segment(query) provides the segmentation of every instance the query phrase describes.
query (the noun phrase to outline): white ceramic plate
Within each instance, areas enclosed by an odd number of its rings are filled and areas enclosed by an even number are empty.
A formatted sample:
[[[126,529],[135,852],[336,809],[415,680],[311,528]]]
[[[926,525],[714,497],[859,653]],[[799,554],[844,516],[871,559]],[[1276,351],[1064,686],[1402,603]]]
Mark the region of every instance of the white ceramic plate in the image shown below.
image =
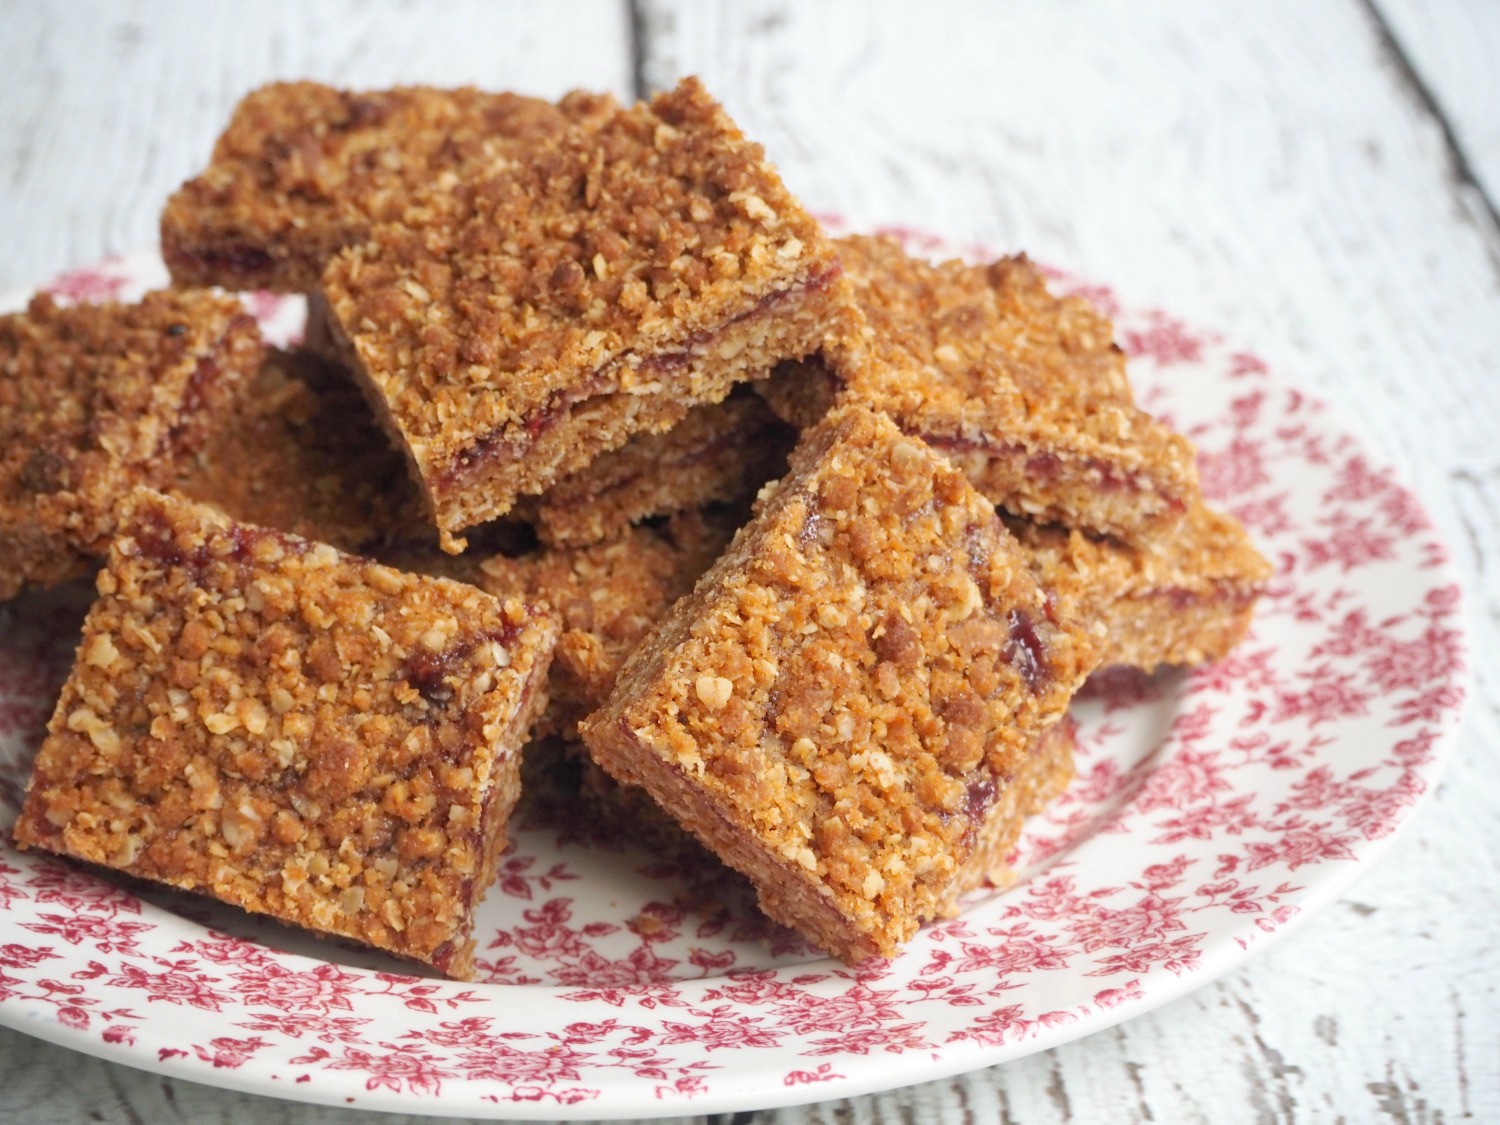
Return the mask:
[[[619,840],[591,838],[535,815],[524,825],[480,916],[478,983],[411,977],[401,965],[347,946],[319,941],[193,898],[131,887],[0,842],[0,1023],[112,1060],[222,1086],[297,1099],[419,1113],[534,1118],[653,1116],[764,1108],[886,1089],[1004,1061],[1096,1031],[1174,998],[1243,962],[1298,920],[1335,899],[1403,824],[1435,782],[1460,715],[1468,659],[1457,579],[1421,505],[1336,419],[1245,351],[1156,311],[1120,305],[1109,291],[1057,278],[1059,289],[1083,292],[1113,316],[1142,402],[1196,440],[1206,492],[1245,521],[1278,570],[1248,640],[1218,667],[1152,678],[1106,677],[1079,704],[1078,778],[1062,799],[1031,825],[1017,853],[1017,885],[922,933],[898,959],[849,970],[762,923],[738,885],[684,856],[652,857]],[[25,598],[0,609],[0,827],[8,827],[72,648],[86,590]],[[68,274],[52,287],[74,298],[129,296],[164,279],[160,263],[147,256]],[[249,302],[276,339],[299,328],[299,302],[262,297]]]

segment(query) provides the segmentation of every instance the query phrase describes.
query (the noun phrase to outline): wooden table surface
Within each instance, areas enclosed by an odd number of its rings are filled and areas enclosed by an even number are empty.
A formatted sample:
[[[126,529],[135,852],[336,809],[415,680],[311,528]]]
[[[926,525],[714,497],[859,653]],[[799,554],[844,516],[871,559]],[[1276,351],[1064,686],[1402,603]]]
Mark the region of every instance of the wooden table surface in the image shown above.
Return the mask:
[[[875,1096],[734,1116],[735,1122],[1447,1122],[1500,1120],[1500,581],[1500,65],[1500,5],[1488,0],[1262,0],[1256,4],[1158,0],[877,3],[509,2],[438,0],[404,4],[0,0],[1,291],[26,287],[60,270],[152,244],[166,194],[198,169],[239,95],[270,77],[309,77],[347,86],[471,83],[553,96],[578,85],[634,96],[697,72],[812,207],[863,222],[904,223],[1035,255],[1250,344],[1276,368],[1337,405],[1417,490],[1445,534],[1466,583],[1477,667],[1471,705],[1454,761],[1432,802],[1345,899],[1221,981],[1112,1030],[1003,1066]],[[0,1029],[0,1122],[334,1122],[346,1112],[231,1093],[107,1063]]]

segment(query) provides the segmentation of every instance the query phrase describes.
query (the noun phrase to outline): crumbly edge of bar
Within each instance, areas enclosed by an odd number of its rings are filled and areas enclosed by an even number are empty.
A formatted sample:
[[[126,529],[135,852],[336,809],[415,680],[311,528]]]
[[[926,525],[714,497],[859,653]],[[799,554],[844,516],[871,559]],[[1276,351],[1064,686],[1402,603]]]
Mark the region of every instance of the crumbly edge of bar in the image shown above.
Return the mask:
[[[363,367],[355,346],[321,290],[315,290],[308,295],[308,317],[305,343],[312,353],[347,372],[362,394],[376,422],[389,444],[399,451],[405,463],[408,479],[416,488],[422,513],[428,525],[437,527],[441,547],[452,554],[462,554],[464,540],[455,540],[439,525],[433,491],[389,404]]]
[[[1009,862],[1028,819],[1042,811],[1064,792],[1074,775],[1075,723],[1067,715],[1041,734],[1035,746],[1003,788],[977,831],[975,848],[931,916],[949,918],[961,912],[970,896],[984,888],[1001,889],[1015,877]],[[651,850],[665,852],[678,850],[687,834],[640,786],[619,783],[590,759],[581,763],[577,800],[590,820],[625,830]],[[559,752],[566,753],[570,746],[565,743]]]
[[[608,831],[613,830],[627,836],[651,852],[679,853],[688,840],[701,849],[702,845],[692,836],[641,787],[619,783],[602,769],[588,753],[583,742],[562,742],[562,752],[578,754],[578,781],[576,798],[585,815]],[[716,865],[721,861],[705,852],[705,862]]]
[[[547,672],[545,667],[540,674],[533,673],[532,686],[525,706],[514,711],[507,729],[496,742],[506,748],[513,765],[501,773],[481,806],[480,856],[472,886],[473,890],[458,941],[454,943],[452,960],[443,971],[456,979],[472,980],[475,943],[473,935],[474,909],[485,897],[497,874],[501,859],[509,843],[509,821],[521,796],[522,782],[520,769],[524,745],[548,707],[548,696],[545,688]]]
[[[606,388],[573,401],[568,395],[533,421],[541,424],[524,445],[512,448],[507,437],[487,434],[442,460],[424,459],[385,400],[369,368],[352,348],[343,349],[393,437],[402,443],[432,509],[446,548],[463,543],[453,533],[505,516],[521,496],[539,494],[566,475],[585,468],[596,456],[621,447],[636,434],[668,431],[694,406],[722,401],[738,383],[747,381],[785,357],[806,354],[816,347],[834,302],[825,279],[820,279],[801,289],[789,291],[733,320],[704,340],[681,339],[653,357],[641,359],[636,378],[659,360],[663,371],[647,380],[648,390],[621,388],[620,373],[635,356],[613,362],[610,369],[590,377]]]
[[[1074,775],[1075,726],[1071,717],[1065,716],[1039,736],[1035,746],[1007,782],[979,828],[974,850],[936,911],[936,916],[951,917],[960,911],[964,897],[984,886],[1000,888],[1014,877],[1009,861],[1028,818],[1042,811],[1065,790]]]
[[[1203,595],[1184,596],[1177,591],[1127,597],[1114,603],[1106,619],[1109,632],[1104,662],[1113,665],[1126,665],[1152,672],[1163,666],[1190,667],[1221,660],[1249,634],[1259,593],[1226,583],[1220,589]]]
[[[1132,540],[1175,522],[1200,493],[1191,444],[1134,405],[1121,351],[1113,344],[1111,324],[1079,298],[1053,298],[1038,270],[1023,258],[1003,259],[980,267],[957,262],[930,263],[908,256],[893,240],[852,235],[836,241],[857,306],[867,322],[863,331],[829,338],[823,357],[851,391],[892,415],[899,425],[962,463],[977,487],[995,502],[1017,512]]]
[[[256,232],[230,229],[191,238],[182,230],[184,224],[174,211],[164,212],[159,229],[160,247],[173,284],[184,287],[220,287],[233,291],[262,291],[290,294],[305,293],[316,287],[323,267],[333,254],[363,233],[358,226],[335,222],[308,224],[297,232],[300,238],[293,245],[256,238]]]
[[[1083,455],[1059,442],[1043,449],[1015,431],[991,437],[971,428],[965,436],[925,430],[920,410],[896,417],[898,425],[938,449],[963,470],[975,487],[994,503],[1019,516],[1071,526],[1082,523],[1096,531],[1143,544],[1170,532],[1198,500],[1192,491],[1173,486],[1162,492],[1158,475],[1141,470],[1141,459],[1125,455],[1104,459],[1094,451]],[[878,408],[883,397],[864,388],[843,386],[820,356],[780,364],[755,386],[779,417],[802,429],[815,424],[841,398],[862,397]],[[1187,440],[1171,434],[1165,441],[1178,447],[1174,460],[1191,459],[1192,452]]]
[[[291,855],[272,855],[259,865],[267,870],[257,877],[253,858],[266,846],[265,833],[276,829],[275,843],[282,844],[280,816],[317,816],[320,788],[299,788],[300,804],[267,797],[253,788],[255,771],[269,769],[289,753],[294,763],[299,752],[296,740],[314,734],[310,718],[284,730],[274,683],[261,701],[254,693],[226,703],[224,714],[198,715],[210,735],[199,734],[192,746],[186,739],[198,730],[188,709],[189,692],[178,705],[164,686],[176,674],[171,665],[200,651],[212,656],[219,642],[234,643],[232,633],[215,640],[212,625],[219,604],[234,615],[236,601],[249,603],[263,586],[262,598],[282,597],[274,584],[296,580],[296,599],[318,598],[320,582],[332,598],[354,586],[366,593],[349,604],[356,613],[378,592],[404,603],[408,597],[450,606],[431,619],[417,615],[402,621],[400,635],[422,633],[403,666],[419,686],[391,687],[395,699],[417,704],[424,686],[441,703],[443,691],[471,690],[480,693],[461,718],[464,729],[509,717],[495,738],[477,728],[466,734],[449,720],[447,735],[440,728],[432,737],[466,739],[473,771],[460,764],[439,783],[460,795],[467,784],[498,791],[500,804],[513,803],[516,771],[525,717],[539,709],[556,623],[516,602],[505,606],[476,590],[437,579],[418,579],[290,536],[233,524],[213,510],[138,490],[125,517],[130,532],[117,541],[99,581],[101,596],[89,615],[74,671],[63,691],[36,764],[26,804],[14,832],[18,846],[37,846],[211,895],[232,904],[329,933],[348,936],[452,972],[452,959],[472,923],[473,879],[452,899],[448,875],[437,874],[429,884],[425,866],[414,869],[418,892],[430,902],[423,919],[424,945],[400,939],[406,928],[387,918],[364,917],[364,890],[395,893],[400,883],[365,882],[354,901],[349,887],[332,906],[325,897],[297,895],[325,852],[313,851],[302,861]],[[224,855],[191,854],[161,863],[152,844],[178,846],[182,830],[174,825],[167,834],[135,835],[121,819],[130,814],[144,817],[147,829],[158,802],[192,800],[194,809],[202,787],[206,810],[219,810],[206,836],[220,839]],[[450,680],[449,651],[466,661],[472,648],[430,650],[428,633],[443,633],[431,643],[445,644],[478,625],[457,623],[454,613],[466,606],[506,622],[506,663],[493,672],[475,669],[472,682],[455,686]],[[91,763],[116,760],[130,748],[122,745],[121,724],[128,739],[135,726],[135,743],[168,736],[174,722],[182,728],[181,753],[190,757],[208,755],[203,765],[174,770],[153,756],[138,759],[134,778],[92,770]],[[340,730],[317,746],[307,743],[308,774],[336,787],[379,762],[366,762]],[[161,600],[174,584],[205,595],[210,580],[218,591],[228,581],[228,599],[199,606],[200,597]],[[113,672],[124,654],[120,647],[141,652],[125,663],[124,676],[144,680],[139,694],[122,694]],[[215,573],[213,567],[246,566],[240,556],[259,561],[252,573],[258,576],[241,597],[234,583],[244,577],[234,568]],[[397,797],[397,808],[418,808],[418,819],[399,818],[415,831],[425,831],[417,793]],[[93,788],[78,789],[81,775],[91,787],[101,787],[98,809],[76,808]],[[381,712],[365,716],[399,736],[399,720]],[[294,608],[309,624],[328,616],[322,608],[310,609],[299,601]],[[307,652],[311,673],[331,684],[317,662],[322,659],[316,643]],[[463,829],[457,801],[449,809],[443,832]],[[244,749],[216,766],[212,757],[231,753],[236,731],[244,731]],[[242,789],[235,803],[213,802],[221,787]],[[147,705],[158,687],[173,710],[152,709]],[[384,803],[408,783],[397,777],[379,797]],[[345,852],[352,839],[339,832],[338,862],[353,862]],[[398,874],[397,856],[380,851],[377,839],[375,857],[389,859],[392,877]],[[141,669],[151,658],[163,661],[160,677]],[[453,878],[460,876],[451,851],[440,849]],[[257,749],[263,732],[274,729],[282,735]],[[424,855],[431,851],[424,838],[411,841]],[[243,843],[253,845],[245,860],[235,855]],[[149,785],[151,769],[168,772]],[[422,761],[421,747],[414,747],[414,761]],[[337,675],[345,678],[348,668],[341,662]],[[339,808],[323,809],[337,820]],[[280,871],[280,884],[266,881]],[[455,629],[439,628],[446,618]]]
[[[780,475],[794,438],[758,397],[746,395],[696,407],[676,426],[662,434],[638,434],[617,450],[601,455],[583,469],[557,483],[538,498],[535,520],[542,543],[552,547],[576,547],[620,537],[630,526],[650,517],[697,509],[714,502],[730,502],[753,496],[767,480]]]
[[[1255,605],[1273,571],[1238,521],[1200,501],[1192,506],[1179,525],[1133,546],[1060,528],[1017,520],[1008,520],[1041,583],[1075,616],[1103,622],[1108,630],[1103,663],[1132,665],[1150,672],[1163,665],[1187,666],[1220,659],[1248,632]]]
[[[0,318],[0,351],[10,362],[4,378],[35,381],[32,393],[63,409],[62,397],[79,390],[66,382],[91,366],[109,368],[110,375],[80,389],[86,401],[66,412],[70,429],[78,430],[77,414],[99,407],[87,420],[88,433],[49,431],[33,410],[7,426],[0,454],[0,601],[29,586],[46,587],[96,570],[115,526],[117,506],[135,485],[165,485],[176,461],[204,443],[214,419],[259,365],[264,352],[257,324],[233,299],[201,292],[154,291],[138,302],[64,307],[39,294],[25,312]],[[128,351],[143,346],[160,350],[148,355]],[[60,375],[48,374],[59,364],[66,370]]]
[[[592,118],[614,103],[607,95],[571,94],[557,105],[534,98],[462,88],[402,87],[354,93],[311,82],[277,82],[251,92],[239,102],[204,171],[183,184],[168,200],[160,220],[162,252],[174,284],[296,292],[314,290],[329,258],[367,235],[374,220],[399,208],[415,186],[450,168],[485,159],[531,135]],[[402,152],[398,165],[366,161],[375,150]]]
[[[93,573],[97,567],[97,557],[78,550],[64,529],[19,525],[0,528],[0,604],[13,599],[28,589],[47,589]]]
[[[852,961],[879,952],[889,956],[930,912],[974,843],[970,831],[953,844],[953,854],[933,861],[934,880],[901,887],[912,900],[899,908],[831,889],[818,872],[818,857],[803,844],[805,856],[790,864],[740,801],[744,795],[705,786],[716,753],[673,718],[671,735],[656,716],[659,707],[674,715],[673,704],[657,697],[669,667],[705,629],[725,581],[754,567],[763,537],[775,534],[781,512],[809,487],[803,477],[837,441],[847,418],[866,419],[897,437],[889,421],[855,409],[813,432],[793,457],[793,470],[764,501],[756,521],[744,530],[696,588],[634,652],[622,670],[610,700],[579,728],[596,761],[616,779],[645,787],[675,818],[755,883],[765,912],[836,954]],[[1045,700],[1023,699],[1017,725],[981,750],[975,767],[989,780],[977,790],[995,798],[994,777],[1003,777],[1025,753],[1035,732],[1061,715],[1070,696],[1092,666],[1097,640],[1071,624],[1053,638],[1060,664]],[[1008,540],[986,505],[970,492],[967,502],[984,526],[993,527],[1000,550]],[[1017,552],[1010,573],[1015,581],[1036,590]],[[675,680],[699,670],[712,691],[718,669],[683,669],[670,672]]]
[[[752,386],[779,418],[800,430],[810,429],[831,410],[842,384],[819,353],[805,358],[783,361],[764,376],[754,381]]]
[[[212,505],[239,522],[267,526],[353,551],[398,538],[410,528],[426,524],[419,496],[402,460],[368,410],[368,404],[344,371],[305,351],[271,351],[254,379],[246,381],[236,399],[209,419],[209,433],[198,451],[178,459],[171,491],[188,499]]]
[[[681,514],[662,526],[632,528],[619,540],[576,548],[543,550],[520,558],[497,554],[481,563],[473,583],[495,595],[520,592],[551,608],[560,620],[562,631],[555,650],[549,682],[551,704],[538,726],[538,735],[558,734],[576,740],[577,723],[607,700],[626,657],[679,598],[687,594],[731,539],[739,520],[733,509]]]
[[[938,434],[922,432],[918,424],[910,428],[960,467],[983,495],[1008,511],[1036,520],[1082,527],[1129,542],[1142,542],[1170,532],[1182,519],[1193,501],[1173,480],[1164,487],[1164,479],[1128,456],[1104,458],[1061,448],[1026,447],[1002,437],[984,437],[976,446]],[[1180,439],[1183,457],[1190,461],[1193,454],[1185,439]]]
[[[754,883],[760,908],[774,920],[797,930],[818,946],[851,964],[892,951],[852,922],[829,888],[813,879],[798,865],[772,853],[758,835],[746,829],[681,769],[640,747],[620,717],[607,727],[597,722],[598,714],[590,718],[586,740],[595,761],[612,778],[623,785],[639,787],[728,866],[748,876]]]

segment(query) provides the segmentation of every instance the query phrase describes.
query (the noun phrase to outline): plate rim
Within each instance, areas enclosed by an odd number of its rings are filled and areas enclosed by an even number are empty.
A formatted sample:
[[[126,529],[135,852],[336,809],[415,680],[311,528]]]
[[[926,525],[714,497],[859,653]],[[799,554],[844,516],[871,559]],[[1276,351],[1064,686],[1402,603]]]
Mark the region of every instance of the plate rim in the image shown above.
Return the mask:
[[[971,1040],[950,1041],[936,1048],[867,1055],[856,1073],[809,1085],[768,1085],[781,1075],[775,1065],[759,1075],[759,1087],[731,1066],[717,1070],[715,1087],[700,1093],[663,1097],[639,1078],[623,1075],[618,1088],[602,1085],[595,1100],[574,1105],[555,1101],[486,1101],[479,1091],[483,1083],[459,1077],[444,1082],[442,1092],[425,1098],[406,1089],[357,1088],[360,1075],[352,1072],[344,1086],[327,1070],[319,1071],[319,1081],[300,1085],[266,1077],[254,1067],[220,1069],[192,1056],[159,1057],[150,1038],[164,1021],[145,1018],[137,1029],[141,1041],[126,1048],[64,1024],[55,1012],[0,998],[0,1025],[110,1062],[232,1090],[304,1102],[434,1116],[473,1114],[498,1119],[571,1119],[581,1111],[596,1119],[726,1112],[741,1109],[773,1109],[878,1092],[985,1068],[1069,1043],[1152,1010],[1209,984],[1274,946],[1348,891],[1417,820],[1449,767],[1474,694],[1472,599],[1450,552],[1428,572],[1426,585],[1451,587],[1458,592],[1451,623],[1456,630],[1457,669],[1443,682],[1456,687],[1463,697],[1427,724],[1434,732],[1431,755],[1419,772],[1426,786],[1402,809],[1387,834],[1362,841],[1352,862],[1318,864],[1317,877],[1298,900],[1296,912],[1240,949],[1226,937],[1204,947],[1200,966],[1169,978],[1154,976],[1150,990],[1079,1019],[1008,1042],[984,1045]],[[1410,499],[1427,523],[1426,536],[1447,548],[1442,531],[1397,465],[1347,413],[1314,395],[1304,394],[1327,429],[1350,438]],[[111,258],[71,274],[108,267],[134,278],[165,277],[154,249]],[[497,983],[476,988],[525,989],[525,996],[557,996],[574,986],[556,985],[515,986]],[[0,294],[0,309],[21,307],[29,293]],[[722,978],[672,982],[686,992]],[[954,241],[933,235],[934,244],[960,253],[965,249]],[[1285,376],[1270,372],[1271,385],[1297,391]],[[0,859],[16,856],[10,842],[0,834]],[[8,931],[0,916],[0,938]],[[835,962],[815,962],[809,970]]]

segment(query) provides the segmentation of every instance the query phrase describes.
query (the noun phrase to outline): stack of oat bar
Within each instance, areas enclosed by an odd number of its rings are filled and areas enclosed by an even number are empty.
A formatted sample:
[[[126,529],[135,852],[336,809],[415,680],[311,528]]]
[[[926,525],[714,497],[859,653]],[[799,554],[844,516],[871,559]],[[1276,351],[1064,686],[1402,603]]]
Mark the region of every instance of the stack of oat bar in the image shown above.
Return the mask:
[[[1002,872],[1023,820],[1062,790],[1071,772],[1070,699],[1099,664],[1192,664],[1222,656],[1243,634],[1267,568],[1236,523],[1203,505],[1188,443],[1136,408],[1109,324],[1081,301],[1055,299],[1029,261],[930,264],[877,237],[828,238],[701,84],[693,80],[640,105],[576,93],[554,104],[508,94],[412,89],[354,95],[307,83],[268,86],[242,101],[207,170],[172,197],[162,218],[163,253],[177,287],[134,305],[60,309],[44,298],[0,323],[0,597],[103,567],[77,661],[39,755],[16,841],[159,880],[466,975],[474,913],[503,846],[523,754],[570,753],[593,770],[577,799],[687,831],[755,884],[764,911],[845,961],[893,955],[917,928]],[[307,347],[267,356],[237,303],[191,286],[307,292]]]

